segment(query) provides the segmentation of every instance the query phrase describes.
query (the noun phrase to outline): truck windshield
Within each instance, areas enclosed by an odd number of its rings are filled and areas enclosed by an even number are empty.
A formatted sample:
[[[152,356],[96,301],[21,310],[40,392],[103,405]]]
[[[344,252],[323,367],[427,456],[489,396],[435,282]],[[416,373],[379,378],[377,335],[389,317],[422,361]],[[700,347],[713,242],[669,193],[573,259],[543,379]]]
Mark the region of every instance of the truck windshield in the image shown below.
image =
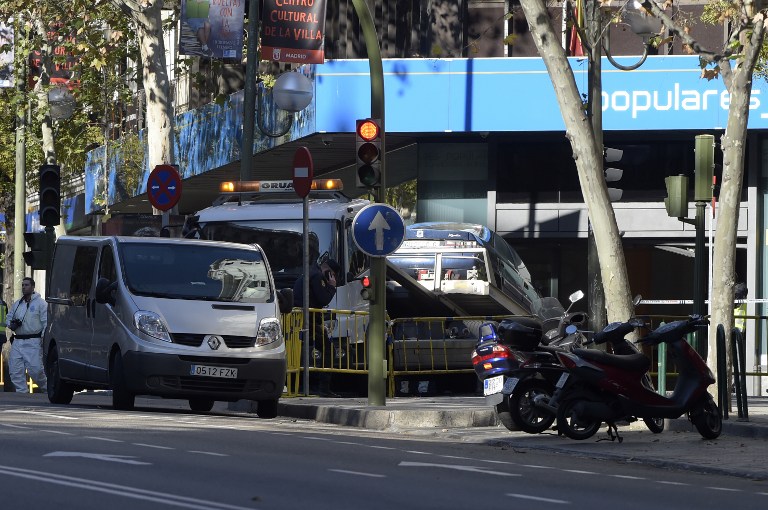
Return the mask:
[[[126,243],[121,245],[121,261],[127,285],[132,294],[165,298],[252,303],[272,301],[273,294],[266,265],[259,251],[233,248],[228,247],[180,244]]]
[[[202,226],[201,237],[207,239],[249,244],[258,244],[265,251],[277,288],[292,287],[303,271],[303,229],[301,220],[270,220],[252,220],[232,222],[209,222]],[[338,222],[334,220],[309,220],[309,256],[310,264],[314,264],[321,255],[327,254],[332,258],[339,260],[338,251]]]

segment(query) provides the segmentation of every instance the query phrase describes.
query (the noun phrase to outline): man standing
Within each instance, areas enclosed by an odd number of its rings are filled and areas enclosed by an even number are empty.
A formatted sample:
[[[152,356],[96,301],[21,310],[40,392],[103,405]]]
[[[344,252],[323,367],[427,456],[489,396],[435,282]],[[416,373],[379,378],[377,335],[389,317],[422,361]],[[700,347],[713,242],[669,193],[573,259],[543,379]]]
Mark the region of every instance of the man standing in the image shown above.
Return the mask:
[[[11,351],[9,361],[9,369],[11,380],[17,392],[28,392],[26,381],[25,370],[29,372],[31,378],[38,386],[42,392],[47,392],[47,381],[42,362],[42,335],[47,323],[47,305],[40,295],[34,291],[35,283],[32,278],[26,277],[22,280],[22,297],[13,304],[7,316],[6,326],[13,331]]]
[[[334,259],[328,259],[319,266],[315,265],[310,268],[309,281],[309,297],[308,308],[317,309],[323,308],[331,302],[336,293],[337,277],[340,271],[340,266]],[[310,339],[309,352],[314,361],[310,360],[310,365],[319,368],[331,368],[335,351],[327,335],[323,313],[319,312],[310,312],[310,323],[308,328]],[[330,388],[331,373],[320,371],[316,377],[318,386],[315,391],[321,396],[338,397]],[[303,299],[304,277],[302,274],[297,280],[294,286],[294,307],[303,307]]]

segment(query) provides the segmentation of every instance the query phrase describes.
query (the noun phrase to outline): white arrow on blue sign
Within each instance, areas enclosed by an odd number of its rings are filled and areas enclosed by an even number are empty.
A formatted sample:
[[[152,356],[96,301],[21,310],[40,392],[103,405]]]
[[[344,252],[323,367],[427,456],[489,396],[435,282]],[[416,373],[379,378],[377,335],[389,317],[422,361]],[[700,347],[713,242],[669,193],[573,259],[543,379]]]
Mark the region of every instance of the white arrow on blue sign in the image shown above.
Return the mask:
[[[405,237],[405,224],[399,213],[389,205],[383,204],[370,204],[361,209],[354,218],[352,232],[353,238],[360,250],[371,256],[385,256],[395,252],[403,242]]]

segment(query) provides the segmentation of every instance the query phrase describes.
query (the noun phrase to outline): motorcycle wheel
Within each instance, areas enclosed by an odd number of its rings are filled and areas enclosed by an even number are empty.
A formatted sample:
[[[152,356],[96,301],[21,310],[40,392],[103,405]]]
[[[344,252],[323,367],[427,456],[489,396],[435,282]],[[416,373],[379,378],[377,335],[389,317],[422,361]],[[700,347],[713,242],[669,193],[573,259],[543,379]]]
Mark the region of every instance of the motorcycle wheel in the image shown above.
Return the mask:
[[[496,410],[499,420],[508,430],[513,431],[517,431],[519,430],[517,426],[513,420],[511,416],[509,404],[509,397],[505,394],[502,402],[496,405]]]
[[[663,432],[665,427],[665,423],[663,418],[642,418],[647,427],[652,433],[657,434]]]
[[[574,398],[568,399],[560,403],[557,414],[557,431],[574,440],[585,440],[595,435],[602,425],[602,421],[586,420],[580,420],[576,415],[574,411],[574,406],[583,400]]]
[[[710,394],[707,395],[696,407],[690,414],[690,418],[699,433],[706,439],[715,439],[722,433],[722,416],[719,408]]]
[[[537,408],[534,404],[534,398],[538,395],[545,395],[551,398],[553,392],[548,384],[538,380],[529,380],[519,385],[509,397],[509,407],[511,418],[520,430],[532,434],[538,434],[548,429],[554,421],[556,416],[545,409]]]

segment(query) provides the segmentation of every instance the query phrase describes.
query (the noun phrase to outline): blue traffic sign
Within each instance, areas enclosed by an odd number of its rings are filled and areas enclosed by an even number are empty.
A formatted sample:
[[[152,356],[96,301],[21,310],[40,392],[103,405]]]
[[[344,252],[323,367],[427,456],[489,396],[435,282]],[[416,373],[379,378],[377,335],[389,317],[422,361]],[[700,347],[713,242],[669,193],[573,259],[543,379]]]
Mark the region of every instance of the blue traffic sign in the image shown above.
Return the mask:
[[[179,201],[181,194],[181,177],[173,165],[157,165],[150,174],[147,184],[147,190],[149,202],[156,208],[162,211],[167,211],[174,207]]]
[[[399,213],[389,205],[376,203],[368,205],[361,209],[354,218],[352,232],[353,238],[359,249],[370,256],[379,257],[389,255],[397,250],[403,242],[405,237],[405,224]]]

